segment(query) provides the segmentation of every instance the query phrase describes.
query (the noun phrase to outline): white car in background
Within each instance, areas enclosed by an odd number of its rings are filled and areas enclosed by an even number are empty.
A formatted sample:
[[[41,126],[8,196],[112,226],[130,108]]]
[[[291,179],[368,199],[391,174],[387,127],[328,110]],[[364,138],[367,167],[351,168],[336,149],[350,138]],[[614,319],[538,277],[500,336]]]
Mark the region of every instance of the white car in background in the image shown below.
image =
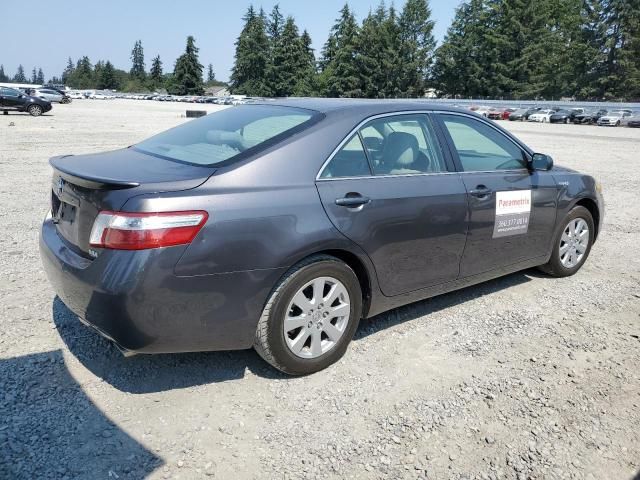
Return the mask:
[[[627,122],[628,118],[632,116],[632,111],[624,109],[622,110],[618,110],[612,111],[605,115],[599,118],[597,122],[599,126],[619,126],[623,123]]]
[[[106,100],[110,98],[109,96],[101,92],[94,92],[90,94],[89,98],[94,99],[102,100]]]
[[[555,110],[549,109],[545,109],[537,112],[533,114],[528,117],[528,121],[530,122],[549,123],[551,115],[555,113]]]
[[[487,106],[478,106],[474,111],[472,107],[472,109],[475,113],[482,116],[486,118],[487,117],[489,112],[491,109],[491,107]]]
[[[86,98],[84,94],[81,92],[77,91],[73,91],[69,93],[69,97],[72,99],[84,99]]]

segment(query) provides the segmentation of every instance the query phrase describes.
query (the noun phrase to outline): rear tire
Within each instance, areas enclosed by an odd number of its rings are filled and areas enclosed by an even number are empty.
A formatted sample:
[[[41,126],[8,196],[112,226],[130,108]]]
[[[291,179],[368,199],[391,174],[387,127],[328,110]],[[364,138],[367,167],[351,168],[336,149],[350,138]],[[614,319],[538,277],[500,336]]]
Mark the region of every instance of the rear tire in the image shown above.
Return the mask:
[[[351,268],[337,258],[325,255],[318,255],[309,258],[289,270],[271,293],[258,323],[253,347],[261,357],[275,368],[290,375],[306,375],[322,370],[339,360],[344,354],[357,328],[362,312],[362,293],[358,278]]]
[[[595,226],[593,218],[589,210],[581,206],[576,206],[570,211],[562,222],[562,228],[555,236],[553,250],[549,262],[538,269],[554,277],[565,277],[573,275],[578,272],[588,258],[595,236]]]
[[[35,117],[39,116],[43,114],[43,110],[41,106],[39,105],[30,105],[27,110],[30,115]]]

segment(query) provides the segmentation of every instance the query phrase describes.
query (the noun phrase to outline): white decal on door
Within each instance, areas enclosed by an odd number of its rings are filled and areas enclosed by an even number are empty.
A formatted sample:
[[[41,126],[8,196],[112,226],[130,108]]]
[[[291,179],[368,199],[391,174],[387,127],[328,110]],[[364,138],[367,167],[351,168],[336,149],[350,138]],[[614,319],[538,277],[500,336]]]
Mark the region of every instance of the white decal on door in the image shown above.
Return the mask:
[[[495,222],[493,234],[493,238],[497,238],[514,235],[527,234],[531,208],[531,190],[519,190],[515,191],[497,192],[496,197],[496,205]]]

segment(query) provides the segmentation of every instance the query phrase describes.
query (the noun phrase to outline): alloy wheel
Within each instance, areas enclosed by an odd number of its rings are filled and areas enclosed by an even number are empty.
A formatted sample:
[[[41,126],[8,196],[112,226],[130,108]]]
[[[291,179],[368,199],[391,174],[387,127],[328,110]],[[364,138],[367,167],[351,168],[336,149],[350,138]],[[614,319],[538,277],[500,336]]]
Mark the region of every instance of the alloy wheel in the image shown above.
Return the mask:
[[[560,260],[563,266],[568,269],[573,268],[581,262],[587,251],[589,243],[589,228],[587,222],[581,218],[576,218],[571,220],[565,228],[560,240],[560,246],[559,250]]]
[[[287,346],[294,355],[307,359],[316,358],[326,353],[336,345],[344,333],[349,323],[350,312],[351,308],[349,294],[343,283],[332,277],[318,277],[308,282],[297,291],[289,304],[284,321],[284,335]]]

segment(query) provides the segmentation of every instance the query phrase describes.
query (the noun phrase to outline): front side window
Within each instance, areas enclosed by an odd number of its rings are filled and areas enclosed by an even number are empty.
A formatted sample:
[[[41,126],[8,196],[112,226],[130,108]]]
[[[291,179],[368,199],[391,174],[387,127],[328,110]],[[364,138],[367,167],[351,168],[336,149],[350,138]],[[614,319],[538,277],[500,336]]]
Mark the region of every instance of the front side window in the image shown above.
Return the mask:
[[[245,153],[252,153],[272,142],[279,141],[296,130],[310,124],[320,114],[309,110],[289,107],[266,105],[245,105],[223,110],[192,121],[157,135],[134,146],[137,150],[171,160],[195,165],[214,166]]]
[[[519,147],[505,136],[489,126],[478,120],[463,116],[447,115],[441,115],[443,122],[452,140],[459,157],[463,171],[485,171],[508,170],[519,170],[527,167],[523,152]]]

